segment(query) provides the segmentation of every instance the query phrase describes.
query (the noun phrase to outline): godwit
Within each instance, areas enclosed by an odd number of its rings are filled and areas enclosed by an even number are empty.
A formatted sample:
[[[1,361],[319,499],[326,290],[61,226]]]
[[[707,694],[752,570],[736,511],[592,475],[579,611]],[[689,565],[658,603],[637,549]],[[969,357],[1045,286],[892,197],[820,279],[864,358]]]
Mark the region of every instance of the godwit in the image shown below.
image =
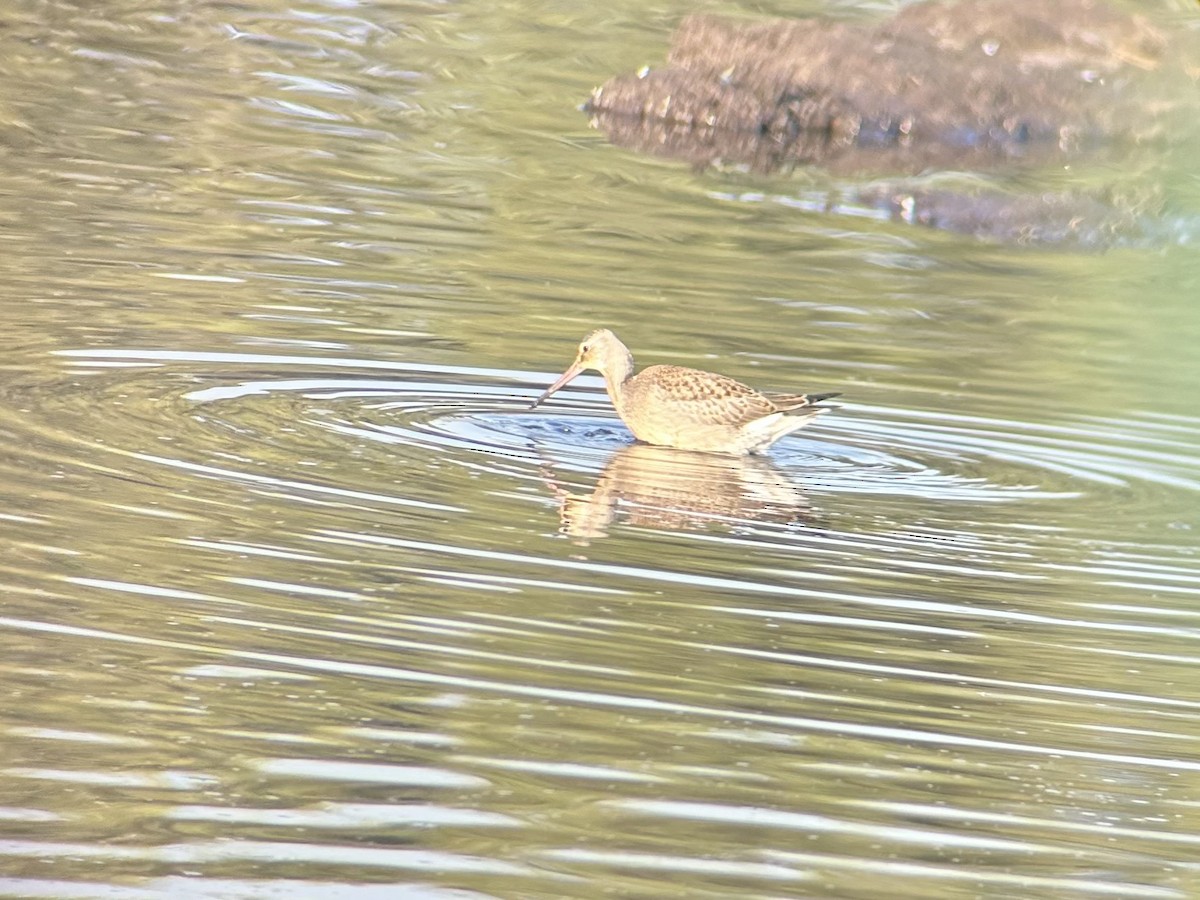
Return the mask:
[[[588,334],[580,344],[574,363],[530,406],[534,408],[585,370],[597,370],[603,376],[608,394],[622,420],[638,439],[647,443],[689,450],[744,454],[764,451],[781,437],[800,428],[830,407],[816,404],[839,394],[763,394],[733,379],[719,374],[673,365],[653,365],[634,375],[634,360],[628,348],[608,329],[598,329]]]

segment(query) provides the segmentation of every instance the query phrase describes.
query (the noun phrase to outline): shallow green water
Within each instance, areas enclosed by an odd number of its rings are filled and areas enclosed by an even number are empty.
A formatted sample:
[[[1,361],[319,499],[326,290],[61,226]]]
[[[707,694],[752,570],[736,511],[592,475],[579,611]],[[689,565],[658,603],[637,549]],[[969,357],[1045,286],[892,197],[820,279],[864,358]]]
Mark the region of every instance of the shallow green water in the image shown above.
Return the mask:
[[[991,245],[871,218],[806,211],[795,180],[699,172],[607,147],[574,107],[605,76],[659,58],[683,7],[556,4],[8,5],[4,35],[5,216],[0,341],[0,547],[0,894],[5,896],[690,897],[1188,897],[1200,890],[1200,686],[1200,315],[1200,254],[1186,244],[1081,252]],[[668,454],[633,446],[594,379],[583,378],[535,412],[525,407],[569,362],[580,335],[601,323],[617,330],[643,364],[670,361],[721,371],[767,389],[843,391],[845,405],[753,462]],[[1181,163],[1167,172],[1180,216],[1199,209],[1196,174]],[[1194,9],[1167,8],[1194,29]]]

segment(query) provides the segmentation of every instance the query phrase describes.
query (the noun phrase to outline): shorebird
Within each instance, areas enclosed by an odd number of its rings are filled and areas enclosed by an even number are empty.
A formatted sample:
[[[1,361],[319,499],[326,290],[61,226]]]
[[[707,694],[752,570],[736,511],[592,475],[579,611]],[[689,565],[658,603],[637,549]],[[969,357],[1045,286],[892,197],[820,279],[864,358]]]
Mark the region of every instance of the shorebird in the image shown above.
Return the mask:
[[[574,363],[529,407],[533,409],[585,370],[596,370],[603,376],[608,394],[619,415],[637,439],[647,443],[687,450],[741,454],[762,452],[785,435],[800,428],[831,407],[816,405],[839,394],[763,394],[727,376],[674,365],[653,365],[634,375],[634,359],[626,346],[609,329],[598,329],[588,334],[580,343]]]

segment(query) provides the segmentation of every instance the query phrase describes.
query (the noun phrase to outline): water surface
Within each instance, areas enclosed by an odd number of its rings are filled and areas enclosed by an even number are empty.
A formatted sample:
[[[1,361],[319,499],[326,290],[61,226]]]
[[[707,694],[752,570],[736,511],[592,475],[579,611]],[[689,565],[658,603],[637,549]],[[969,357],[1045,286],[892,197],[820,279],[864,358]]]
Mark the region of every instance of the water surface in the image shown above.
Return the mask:
[[[1189,897],[1200,891],[1200,687],[1200,463],[1199,257],[1186,243],[1085,252],[1007,246],[804,207],[803,180],[693,171],[605,146],[574,107],[607,75],[658,58],[684,7],[416,3],[221,6],[10,4],[3,38],[6,134],[0,489],[5,538],[0,615],[0,895],[18,897],[1035,897]],[[754,460],[671,453],[635,445],[593,378],[583,377],[538,410],[527,409],[595,325],[614,327],[644,364],[669,361],[718,370],[767,389],[843,391],[843,406]],[[1182,209],[1198,200],[1194,171],[1167,155],[1167,177]],[[1161,13],[1195,29],[1195,9],[1173,5]]]

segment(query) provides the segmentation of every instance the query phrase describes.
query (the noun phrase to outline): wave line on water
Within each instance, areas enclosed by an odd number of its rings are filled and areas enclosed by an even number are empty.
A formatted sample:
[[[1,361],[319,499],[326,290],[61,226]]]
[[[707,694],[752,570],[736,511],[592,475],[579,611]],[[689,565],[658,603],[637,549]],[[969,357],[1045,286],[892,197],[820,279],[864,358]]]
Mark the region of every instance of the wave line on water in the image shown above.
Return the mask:
[[[549,558],[361,533],[320,530],[311,535],[312,540],[351,545],[364,543],[503,562],[510,562],[644,579],[757,594],[808,597],[882,607],[1034,624],[1053,625],[1120,633],[1152,634],[1175,637],[1189,636],[1200,640],[1200,629],[1182,629],[1129,623],[1113,623],[1061,618],[1006,609],[993,609],[911,598],[893,599],[769,584],[691,573]],[[741,612],[738,608],[711,606],[717,610]]]
[[[734,720],[792,728],[796,730],[905,743],[1011,752],[1049,758],[1068,758],[1179,772],[1200,772],[1200,759],[1165,758],[1082,750],[925,731],[917,729],[844,722],[716,707],[593,691],[545,687],[370,664],[308,658],[230,648],[218,648],[189,642],[148,638],[90,628],[0,617],[0,627],[156,647],[167,647],[212,656],[264,662],[307,670],[476,690],[612,708],[696,716],[726,722]]]
[[[366,500],[385,504],[412,507],[433,511],[462,513],[467,511],[462,508],[406,498],[352,490],[261,475],[138,452],[114,450],[140,460],[196,473],[209,477],[216,477],[269,486],[275,488],[287,488],[345,499]]]
[[[489,377],[502,377],[518,380],[538,381],[546,378],[548,373],[531,371],[499,370],[489,368],[361,359],[221,352],[189,351],[158,349],[143,350],[94,348],[90,349],[68,349],[51,351],[52,355],[76,359],[94,359],[141,360],[153,362],[199,362],[293,366],[306,366],[318,368],[350,368],[452,375],[458,377],[467,374]]]

